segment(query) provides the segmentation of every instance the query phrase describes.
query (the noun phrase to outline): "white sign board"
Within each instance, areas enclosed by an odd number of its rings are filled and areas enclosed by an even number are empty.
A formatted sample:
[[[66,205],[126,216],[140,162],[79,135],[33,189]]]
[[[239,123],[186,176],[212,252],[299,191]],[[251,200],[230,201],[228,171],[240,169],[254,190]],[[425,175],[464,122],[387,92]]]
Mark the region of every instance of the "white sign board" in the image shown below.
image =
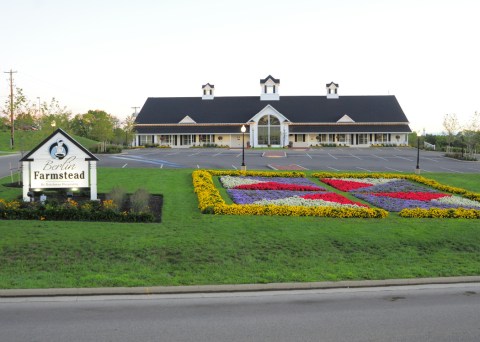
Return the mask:
[[[24,193],[32,189],[65,188],[87,188],[94,183],[95,189],[91,189],[92,194],[94,194],[96,199],[96,164],[97,158],[62,130],[58,129],[42,143],[20,160],[24,163],[24,184]]]

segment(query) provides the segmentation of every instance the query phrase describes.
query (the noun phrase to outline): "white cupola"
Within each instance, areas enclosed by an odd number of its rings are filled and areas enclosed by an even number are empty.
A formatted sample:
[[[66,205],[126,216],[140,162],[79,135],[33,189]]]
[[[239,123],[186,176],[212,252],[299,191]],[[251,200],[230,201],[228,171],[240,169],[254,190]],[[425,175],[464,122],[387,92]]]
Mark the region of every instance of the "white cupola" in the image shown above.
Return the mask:
[[[279,100],[280,98],[279,93],[280,79],[275,79],[270,75],[265,78],[260,80],[261,90],[261,95],[260,100],[264,101]]]
[[[337,99],[339,98],[338,91],[339,85],[333,82],[326,84],[327,94],[327,99]]]
[[[211,85],[208,83],[204,85],[202,85],[202,91],[203,95],[202,96],[202,100],[213,100],[214,98],[214,85]]]

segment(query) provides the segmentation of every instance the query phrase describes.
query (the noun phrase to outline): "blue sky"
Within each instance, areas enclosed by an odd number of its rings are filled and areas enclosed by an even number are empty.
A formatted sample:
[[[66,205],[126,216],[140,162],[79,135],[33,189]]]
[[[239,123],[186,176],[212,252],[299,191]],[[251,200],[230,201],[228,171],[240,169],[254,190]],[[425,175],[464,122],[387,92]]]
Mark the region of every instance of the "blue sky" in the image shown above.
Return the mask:
[[[333,81],[340,84],[340,95],[396,95],[414,130],[441,132],[443,115],[455,112],[464,123],[480,108],[480,75],[478,37],[480,32],[477,15],[480,11],[480,2],[472,0],[440,1],[421,0],[387,1],[308,0],[286,1],[193,1],[189,0],[157,1],[96,1],[18,0],[0,2],[0,29],[2,33],[2,47],[0,51],[0,102],[4,101],[8,93],[8,75],[2,72],[16,69],[15,82],[32,101],[56,98],[75,113],[82,113],[90,109],[102,109],[121,118],[133,112],[132,106],[142,106],[147,97],[178,96],[201,96],[201,84],[215,84],[216,96],[254,96],[260,94],[259,80],[270,74],[281,79],[280,95],[325,95],[325,83]]]

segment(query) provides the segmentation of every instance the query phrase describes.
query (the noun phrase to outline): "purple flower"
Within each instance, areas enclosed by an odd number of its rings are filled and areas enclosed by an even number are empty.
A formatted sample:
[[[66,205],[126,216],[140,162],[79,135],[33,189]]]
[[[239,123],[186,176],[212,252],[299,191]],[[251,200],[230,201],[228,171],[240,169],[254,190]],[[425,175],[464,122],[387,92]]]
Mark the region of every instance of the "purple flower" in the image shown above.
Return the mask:
[[[257,201],[265,199],[268,200],[282,199],[294,196],[302,196],[308,194],[315,194],[320,192],[312,191],[297,191],[275,190],[250,190],[228,189],[227,192],[235,204],[250,204]]]
[[[366,192],[370,193],[383,192],[432,192],[436,193],[437,191],[433,189],[412,183],[406,180],[396,180],[398,181],[387,182],[389,183],[375,185],[371,187],[349,191],[352,192]]]

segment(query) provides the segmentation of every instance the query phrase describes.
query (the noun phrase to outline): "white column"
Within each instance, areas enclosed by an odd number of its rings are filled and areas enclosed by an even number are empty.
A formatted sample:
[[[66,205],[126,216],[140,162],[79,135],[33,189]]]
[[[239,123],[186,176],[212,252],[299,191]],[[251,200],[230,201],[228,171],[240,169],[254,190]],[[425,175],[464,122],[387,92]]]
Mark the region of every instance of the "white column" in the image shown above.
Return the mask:
[[[97,176],[96,161],[91,161],[89,162],[90,168],[90,184],[91,200],[98,200],[97,195]]]
[[[22,161],[22,171],[23,191],[23,201],[26,202],[30,202],[30,197],[29,199],[28,194],[30,187],[30,162],[26,161]]]

